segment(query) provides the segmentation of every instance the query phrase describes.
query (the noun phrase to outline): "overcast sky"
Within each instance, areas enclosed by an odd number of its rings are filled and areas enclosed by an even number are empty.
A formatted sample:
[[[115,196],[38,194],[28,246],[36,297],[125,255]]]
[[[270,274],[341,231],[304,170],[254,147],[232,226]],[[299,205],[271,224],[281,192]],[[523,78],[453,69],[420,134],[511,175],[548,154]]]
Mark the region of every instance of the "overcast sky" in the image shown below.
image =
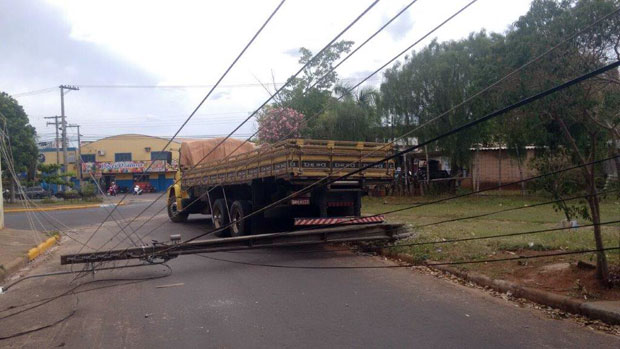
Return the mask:
[[[280,0],[244,1],[152,1],[21,0],[0,2],[0,90],[13,95],[26,110],[41,139],[52,139],[54,131],[53,126],[46,126],[43,117],[60,114],[59,84],[81,85],[80,91],[70,92],[65,98],[67,121],[83,126],[81,132],[87,140],[123,133],[139,133],[170,137],[208,91],[208,85],[213,84],[277,5]],[[273,92],[273,82],[282,82],[299,69],[298,48],[304,46],[316,53],[370,4],[370,0],[288,0],[216,91],[182,132],[182,136],[225,135],[267,98],[268,94],[259,82],[266,83]],[[376,69],[467,3],[470,0],[419,0],[395,22],[338,69],[339,77],[355,83]],[[480,30],[502,32],[528,10],[531,0],[480,0],[417,47],[421,48],[435,37],[441,41],[461,38]],[[361,43],[407,4],[411,0],[381,0],[369,13],[344,35],[343,39]],[[169,88],[124,88],[94,87],[103,85],[194,86]],[[252,122],[238,132],[240,137],[252,133],[256,126]],[[369,82],[378,86],[382,77],[378,75]]]

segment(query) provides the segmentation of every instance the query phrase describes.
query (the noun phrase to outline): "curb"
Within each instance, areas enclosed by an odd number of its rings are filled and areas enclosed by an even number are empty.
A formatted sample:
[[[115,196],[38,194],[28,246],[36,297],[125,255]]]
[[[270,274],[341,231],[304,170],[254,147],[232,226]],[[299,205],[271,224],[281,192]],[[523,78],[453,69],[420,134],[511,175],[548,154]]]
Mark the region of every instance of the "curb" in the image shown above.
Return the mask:
[[[55,244],[60,238],[59,234],[49,238],[35,247],[30,249],[27,254],[28,260],[29,261],[31,261],[35,259],[35,258],[43,253]]]
[[[520,285],[506,280],[494,279],[484,275],[472,272],[465,272],[446,266],[430,266],[421,264],[420,266],[424,266],[457,276],[463,279],[474,283],[480,286],[487,287],[502,293],[511,292],[514,297],[527,299],[536,303],[549,306],[560,309],[564,311],[589,317],[590,318],[600,320],[610,324],[616,325],[620,324],[620,311],[614,311],[607,308],[597,306],[597,302],[586,302],[569,297],[533,288]],[[418,264],[416,260],[411,256],[400,253],[394,253],[384,249],[380,249],[379,253],[384,256],[388,257],[397,258],[411,264]]]
[[[102,203],[98,204],[76,205],[70,205],[50,207],[43,207],[26,209],[24,208],[5,208],[4,212],[7,213],[35,212],[49,211],[66,210],[72,210],[93,208],[104,207],[109,207],[118,205],[119,206],[123,206],[127,204],[124,201],[119,204],[115,204],[111,203],[111,204]]]
[[[0,272],[0,282],[3,282],[7,276],[11,275],[25,266],[30,262],[56,244],[60,238],[59,234],[49,238],[35,247],[30,249],[25,256],[16,258],[5,266]]]

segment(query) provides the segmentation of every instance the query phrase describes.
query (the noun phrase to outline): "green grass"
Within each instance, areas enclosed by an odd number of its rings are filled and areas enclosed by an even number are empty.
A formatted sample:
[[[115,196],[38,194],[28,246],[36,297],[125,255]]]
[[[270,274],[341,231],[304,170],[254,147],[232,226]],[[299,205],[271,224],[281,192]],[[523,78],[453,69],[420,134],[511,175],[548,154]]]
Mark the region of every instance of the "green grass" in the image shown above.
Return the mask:
[[[414,237],[404,242],[417,242],[512,233],[561,227],[561,221],[565,218],[563,214],[554,210],[552,205],[548,205],[511,211],[478,218],[423,227],[416,226],[454,218],[458,218],[515,207],[522,207],[551,200],[547,198],[528,196],[524,197],[514,192],[495,193],[491,195],[466,197],[412,209],[391,214],[386,217],[388,221],[408,224],[414,233]],[[595,249],[592,228],[578,228],[580,229],[562,230],[530,235],[452,243],[416,246],[396,247],[395,252],[411,254],[416,260],[426,260],[457,261],[490,258],[499,251],[509,251],[530,250],[535,251]],[[389,197],[383,198],[365,197],[363,207],[363,213],[368,215],[405,207],[418,203],[433,201],[447,196],[421,198],[417,197]],[[601,221],[606,221],[620,219],[620,200],[614,197],[603,200],[601,204]],[[620,245],[620,224],[602,227],[605,247],[613,247]],[[613,251],[608,254],[610,263],[620,265],[620,253]],[[579,219],[579,224],[586,225],[592,223]]]

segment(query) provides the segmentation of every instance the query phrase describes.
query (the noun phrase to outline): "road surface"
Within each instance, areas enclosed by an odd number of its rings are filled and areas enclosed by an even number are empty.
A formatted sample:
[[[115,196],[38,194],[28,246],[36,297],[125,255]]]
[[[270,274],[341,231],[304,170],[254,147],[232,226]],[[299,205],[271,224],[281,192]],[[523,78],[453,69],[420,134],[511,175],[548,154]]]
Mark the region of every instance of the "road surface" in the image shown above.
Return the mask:
[[[55,322],[75,311],[74,315],[50,328],[0,342],[0,346],[33,348],[50,347],[84,348],[133,347],[141,348],[250,347],[264,348],[283,347],[319,348],[350,347],[581,347],[620,348],[620,338],[582,327],[572,320],[551,320],[539,311],[519,306],[476,289],[462,286],[410,269],[313,269],[273,268],[229,263],[198,256],[183,256],[169,262],[172,272],[169,276],[141,282],[136,279],[164,276],[168,273],[163,266],[100,272],[70,283],[72,276],[60,276],[24,281],[0,296],[0,319],[14,311],[1,311],[10,306],[61,294],[83,282],[76,293],[54,300],[37,308],[0,321],[0,337]],[[385,266],[393,263],[377,257],[361,256],[346,252],[329,252],[330,246],[318,253],[315,247],[264,251],[218,253],[206,256],[238,261],[303,267],[312,266]],[[170,224],[164,215],[146,225],[142,233],[157,228],[148,239],[167,240],[168,234],[181,233],[185,240],[209,229],[206,220],[193,220],[186,224]],[[68,225],[80,227],[76,237],[84,241],[93,229],[90,225],[105,216],[105,208],[87,210],[50,212]],[[64,243],[44,260],[37,261],[28,274],[70,269],[59,265],[59,254],[78,251],[78,245],[65,239]],[[107,242],[116,230],[115,223],[108,223],[91,242],[95,247]],[[129,217],[144,209],[146,202],[137,202],[119,209],[124,217]],[[7,225],[19,229],[19,214],[7,214]],[[153,209],[161,209],[162,201]]]

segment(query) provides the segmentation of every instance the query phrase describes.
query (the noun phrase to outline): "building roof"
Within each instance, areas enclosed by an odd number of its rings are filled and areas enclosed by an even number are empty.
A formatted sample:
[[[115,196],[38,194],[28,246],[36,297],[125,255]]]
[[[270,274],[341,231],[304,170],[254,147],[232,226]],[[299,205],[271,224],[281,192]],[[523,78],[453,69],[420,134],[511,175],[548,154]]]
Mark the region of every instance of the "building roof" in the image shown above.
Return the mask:
[[[167,138],[157,136],[153,136],[141,134],[118,134],[120,135],[115,135],[102,138],[95,141],[90,142],[89,144],[108,139],[124,137],[131,137],[150,138],[158,139],[168,141],[170,140]],[[181,142],[177,140],[173,140],[172,142],[175,143],[180,144]]]

